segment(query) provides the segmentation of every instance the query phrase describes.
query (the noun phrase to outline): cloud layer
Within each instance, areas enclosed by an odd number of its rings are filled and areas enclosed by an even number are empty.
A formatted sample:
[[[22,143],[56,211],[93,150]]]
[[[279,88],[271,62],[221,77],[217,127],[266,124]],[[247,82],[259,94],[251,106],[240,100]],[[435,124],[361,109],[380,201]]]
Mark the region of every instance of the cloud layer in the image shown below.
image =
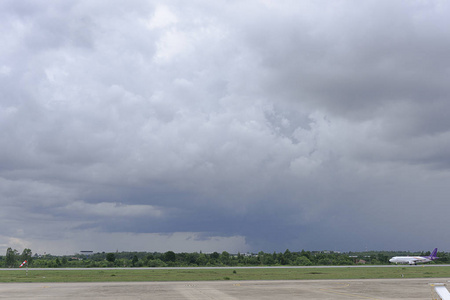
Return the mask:
[[[71,253],[83,250],[226,251],[343,250],[385,249],[428,250],[436,246],[444,251],[450,244],[442,239],[449,224],[448,218],[450,122],[448,117],[450,86],[449,4],[444,1],[366,1],[356,6],[348,1],[190,1],[127,1],[93,1],[1,2],[0,15],[4,24],[0,30],[4,45],[0,50],[0,161],[1,247],[30,248],[36,252]]]

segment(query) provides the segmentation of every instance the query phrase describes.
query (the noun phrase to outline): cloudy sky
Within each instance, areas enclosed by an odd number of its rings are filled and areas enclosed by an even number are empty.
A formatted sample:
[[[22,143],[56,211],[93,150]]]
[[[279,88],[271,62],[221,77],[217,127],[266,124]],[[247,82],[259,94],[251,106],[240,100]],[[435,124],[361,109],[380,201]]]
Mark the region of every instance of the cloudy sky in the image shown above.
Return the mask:
[[[37,253],[70,254],[83,250],[114,251],[239,252],[321,250],[430,250],[435,247],[449,252],[450,202],[450,4],[446,1],[411,1],[369,0],[365,1],[227,0],[33,1],[0,1],[0,37],[0,254],[10,247],[22,250],[26,247]]]

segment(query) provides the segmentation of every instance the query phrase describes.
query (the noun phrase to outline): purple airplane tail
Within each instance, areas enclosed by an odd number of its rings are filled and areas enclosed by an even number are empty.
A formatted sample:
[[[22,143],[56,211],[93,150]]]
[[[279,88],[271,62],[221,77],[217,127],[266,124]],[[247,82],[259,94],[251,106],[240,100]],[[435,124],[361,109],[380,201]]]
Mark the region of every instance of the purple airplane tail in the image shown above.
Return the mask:
[[[435,256],[437,255],[437,248],[435,248],[429,256],[426,257],[431,260],[435,260],[439,258],[440,257]]]

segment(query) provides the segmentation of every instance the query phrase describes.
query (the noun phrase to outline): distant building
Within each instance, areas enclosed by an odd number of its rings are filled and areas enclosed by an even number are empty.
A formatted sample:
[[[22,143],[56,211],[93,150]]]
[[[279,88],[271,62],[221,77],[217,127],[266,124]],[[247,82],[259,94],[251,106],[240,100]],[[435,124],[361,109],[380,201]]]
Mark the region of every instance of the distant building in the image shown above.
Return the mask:
[[[357,261],[356,259],[356,263],[359,264],[366,264],[366,261],[362,259],[358,259]]]

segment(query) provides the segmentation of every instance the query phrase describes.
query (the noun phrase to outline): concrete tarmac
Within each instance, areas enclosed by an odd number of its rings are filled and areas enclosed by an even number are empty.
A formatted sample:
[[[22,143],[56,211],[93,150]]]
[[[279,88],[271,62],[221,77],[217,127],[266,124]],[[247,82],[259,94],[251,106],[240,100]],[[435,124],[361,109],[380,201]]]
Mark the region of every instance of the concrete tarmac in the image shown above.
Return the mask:
[[[194,299],[198,300],[207,299],[220,299],[224,300],[241,299],[280,299],[284,300],[297,299],[310,299],[314,300],[333,299],[390,299],[394,300],[407,299],[433,299],[433,288],[428,284],[437,282],[448,283],[449,277],[439,279],[386,279],[344,280],[301,280],[279,281],[222,281],[170,282],[112,282],[90,283],[0,283],[0,299],[165,299]]]

